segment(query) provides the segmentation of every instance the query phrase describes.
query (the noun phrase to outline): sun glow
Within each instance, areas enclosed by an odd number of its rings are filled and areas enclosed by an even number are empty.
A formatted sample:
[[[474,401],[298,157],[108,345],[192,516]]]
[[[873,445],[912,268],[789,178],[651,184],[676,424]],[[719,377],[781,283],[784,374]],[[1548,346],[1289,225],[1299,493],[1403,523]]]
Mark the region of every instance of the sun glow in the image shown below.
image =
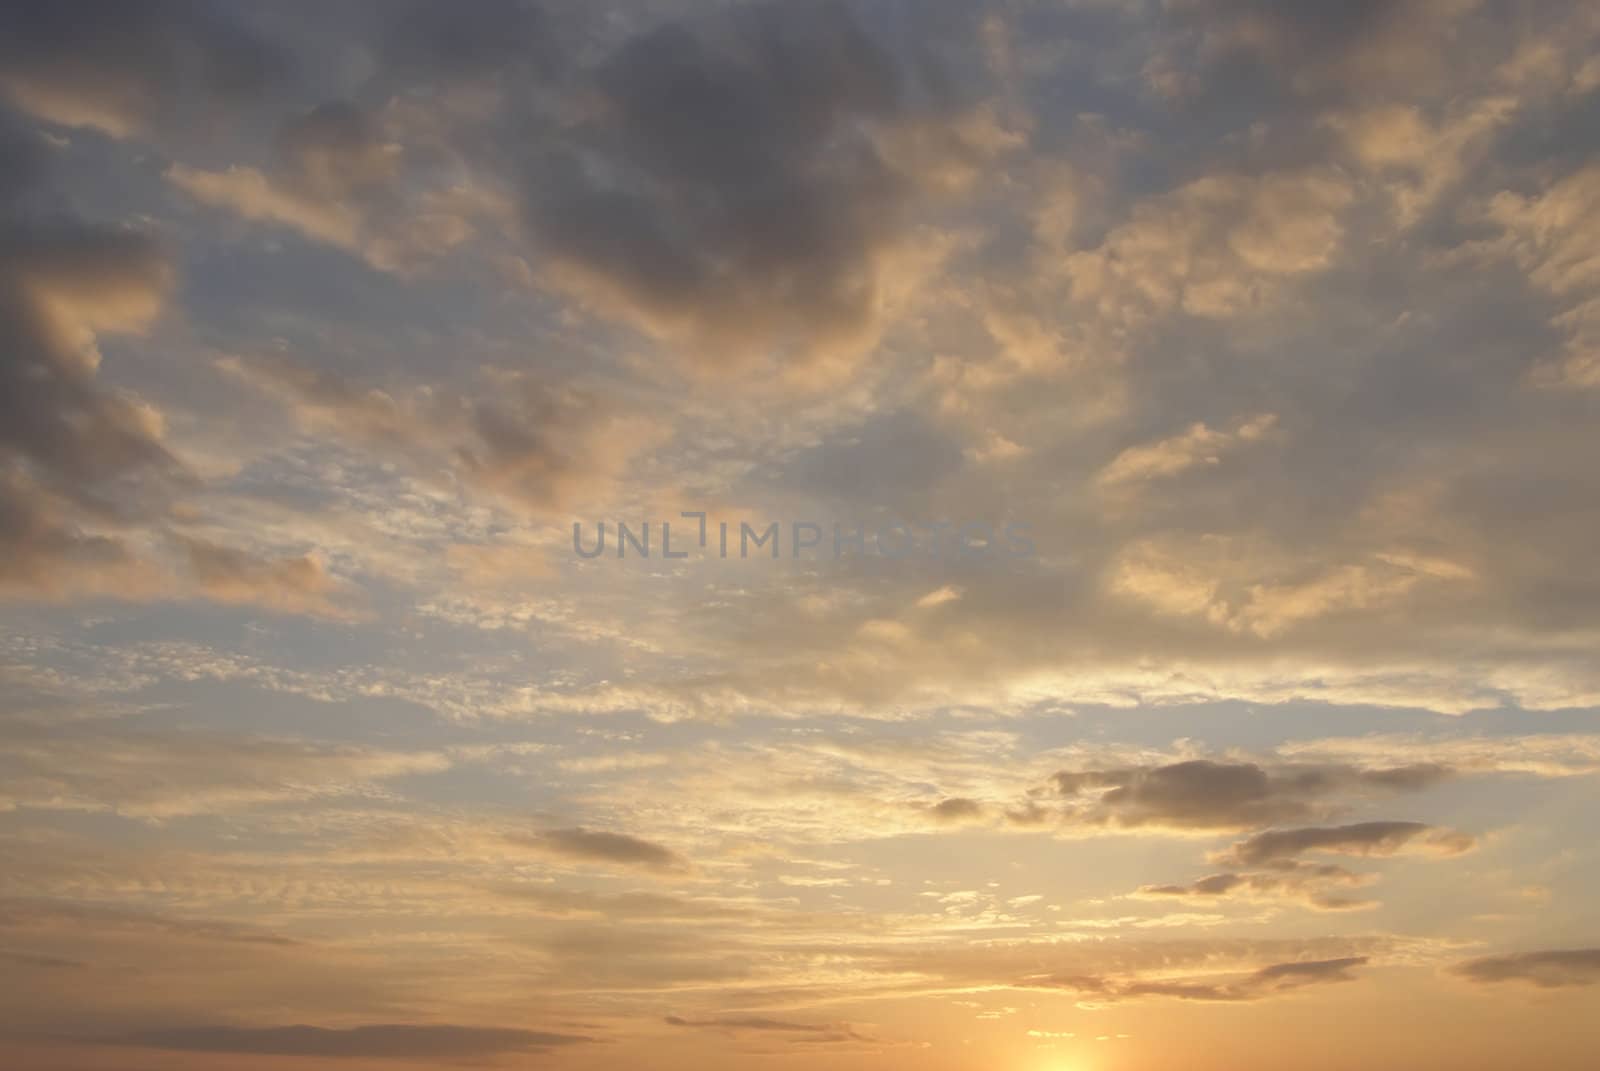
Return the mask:
[[[1065,1057],[1057,1055],[1048,1057],[1037,1064],[1037,1071],[1100,1071],[1087,1060],[1078,1056]]]

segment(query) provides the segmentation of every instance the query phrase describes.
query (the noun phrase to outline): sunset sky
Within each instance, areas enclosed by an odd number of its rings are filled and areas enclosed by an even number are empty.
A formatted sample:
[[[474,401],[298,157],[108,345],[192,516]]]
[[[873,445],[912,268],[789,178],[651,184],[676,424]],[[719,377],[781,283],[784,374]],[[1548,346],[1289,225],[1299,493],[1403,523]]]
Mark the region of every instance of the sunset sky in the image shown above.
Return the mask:
[[[1593,1071],[1600,1032],[1600,4],[1474,0],[1022,0],[190,3],[4,2],[0,13],[0,1067],[22,1071],[633,1071]]]

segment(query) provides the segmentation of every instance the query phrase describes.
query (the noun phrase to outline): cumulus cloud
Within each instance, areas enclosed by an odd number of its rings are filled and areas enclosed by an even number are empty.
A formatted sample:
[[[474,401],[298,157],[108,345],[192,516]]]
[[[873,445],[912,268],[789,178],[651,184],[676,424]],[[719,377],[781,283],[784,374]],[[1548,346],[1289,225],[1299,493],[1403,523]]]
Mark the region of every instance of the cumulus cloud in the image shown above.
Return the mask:
[[[913,139],[936,154],[897,155],[910,129],[940,130],[942,113],[912,104],[910,72],[838,3],[796,9],[769,3],[656,29],[628,43],[602,65],[593,77],[598,106],[574,135],[566,156],[542,161],[529,173],[526,217],[551,281],[592,306],[680,346],[692,359],[725,367],[763,354],[802,365],[853,358],[876,340],[885,308],[921,257],[909,242],[907,208],[923,180],[953,155],[981,156],[983,148],[953,110],[943,136]]]

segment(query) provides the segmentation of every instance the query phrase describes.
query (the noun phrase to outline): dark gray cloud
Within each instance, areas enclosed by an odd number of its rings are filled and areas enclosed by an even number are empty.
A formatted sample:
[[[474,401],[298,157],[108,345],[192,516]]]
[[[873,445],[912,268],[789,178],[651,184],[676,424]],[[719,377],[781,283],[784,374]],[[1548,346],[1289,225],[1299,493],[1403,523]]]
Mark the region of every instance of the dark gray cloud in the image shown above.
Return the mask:
[[[1316,827],[1267,831],[1253,836],[1235,845],[1226,855],[1226,859],[1241,865],[1271,865],[1291,860],[1304,853],[1314,851],[1359,855],[1390,855],[1420,841],[1444,854],[1459,854],[1470,849],[1476,842],[1471,836],[1417,822],[1393,821],[1375,821],[1332,827]]]
[[[49,162],[40,139],[9,113],[0,109],[0,146],[18,148],[0,161],[0,447],[0,546],[5,550],[0,585],[10,592],[55,595],[71,589],[120,589],[131,595],[153,586],[116,529],[146,514],[183,478],[179,466],[160,441],[160,418],[133,396],[99,384],[99,334],[141,331],[160,310],[173,273],[166,252],[149,234],[56,214],[40,217],[27,205],[30,195],[47,184]]]
[[[1061,771],[1052,780],[1057,793],[1074,807],[1079,820],[1129,827],[1154,826],[1218,830],[1259,828],[1305,818],[1325,809],[1339,795],[1416,790],[1446,778],[1451,772],[1441,767],[1417,765],[1383,769],[1369,769],[1343,765],[1261,765],[1251,762],[1220,762],[1201,759],[1165,765],[1094,771]]]
[[[94,5],[93,10],[42,0],[20,0],[0,7],[0,92],[21,108],[46,119],[70,125],[94,126],[116,135],[126,134],[154,119],[211,115],[254,97],[276,83],[291,69],[287,53],[257,33],[230,5],[187,0],[132,0]]]
[[[1289,50],[1297,56],[1344,54],[1381,39],[1405,19],[1403,7],[1384,0],[1352,0],[1331,6],[1314,0],[1210,0],[1194,6],[1215,20],[1235,22],[1254,31],[1261,46]]]
[[[95,381],[97,354],[83,330],[100,324],[113,330],[136,325],[159,303],[171,272],[160,247],[147,235],[67,220],[0,223],[0,328],[7,339],[0,358],[0,452],[23,457],[69,495],[138,468],[171,463],[150,427],[149,417],[127,398],[99,387]]]
[[[562,54],[555,48],[552,23],[540,6],[523,0],[479,0],[467,5],[443,5],[426,0],[397,0],[372,5],[378,24],[379,48],[385,75],[413,84],[426,84],[432,81],[489,76],[510,68],[525,67],[538,72],[559,62]]]
[[[826,441],[799,451],[784,461],[773,477],[776,484],[818,496],[822,499],[846,502],[856,509],[882,507],[914,510],[929,494],[964,467],[960,441],[923,415],[908,410],[878,415],[858,428],[844,429]]]
[[[63,594],[85,578],[98,577],[117,584],[99,584],[95,587],[120,586],[127,594],[140,590],[142,567],[122,539],[83,530],[71,520],[69,507],[18,471],[0,472],[0,558],[0,593],[24,595]]]
[[[701,20],[664,25],[624,45],[594,72],[595,108],[559,151],[536,162],[528,179],[527,226],[561,283],[595,305],[656,335],[681,341],[692,358],[725,364],[763,353],[801,360],[852,353],[871,340],[892,269],[888,262],[922,169],[897,165],[884,144],[896,125],[939,118],[909,111],[906,70],[839,3],[800,6],[781,4],[744,5]]]
[[[618,864],[663,872],[674,872],[689,869],[688,861],[675,852],[661,845],[625,834],[576,828],[554,830],[531,836],[513,835],[510,839],[516,843],[529,845],[566,859]]]
[[[1476,983],[1525,982],[1541,988],[1559,988],[1600,984],[1600,948],[1548,950],[1490,956],[1467,961],[1450,968],[1453,974]]]
[[[0,205],[10,206],[13,201],[37,186],[46,173],[49,157],[44,139],[10,109],[0,108]]]
[[[1306,95],[1353,94],[1405,85],[1415,89],[1443,71],[1437,51],[1429,46],[1474,5],[1442,0],[1420,0],[1404,4],[1380,0],[1354,0],[1333,4],[1311,0],[1181,0],[1173,5],[1177,24],[1193,34],[1199,57],[1198,69],[1210,89],[1238,93],[1253,85],[1261,91],[1257,108],[1279,108],[1285,93]],[[1465,49],[1469,43],[1456,36],[1456,46]]]
[[[478,1059],[516,1053],[537,1053],[593,1041],[589,1036],[507,1028],[449,1025],[377,1024],[350,1028],[330,1028],[302,1025],[267,1027],[197,1026],[146,1030],[105,1039],[108,1044],[190,1052],[436,1061]]]
[[[381,184],[393,176],[395,161],[394,154],[388,152],[371,119],[360,109],[344,101],[329,101],[292,118],[281,127],[277,139],[277,152],[289,169],[295,183],[311,193],[336,199]]]

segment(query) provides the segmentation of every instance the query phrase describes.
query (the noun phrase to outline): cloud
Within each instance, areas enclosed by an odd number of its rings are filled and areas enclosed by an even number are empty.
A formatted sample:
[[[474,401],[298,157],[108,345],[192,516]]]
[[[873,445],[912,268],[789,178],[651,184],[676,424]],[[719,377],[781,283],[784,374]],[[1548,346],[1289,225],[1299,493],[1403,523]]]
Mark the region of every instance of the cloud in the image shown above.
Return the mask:
[[[1510,736],[1472,735],[1437,738],[1391,733],[1285,742],[1276,751],[1289,761],[1370,764],[1397,761],[1405,766],[1453,769],[1465,774],[1519,774],[1536,777],[1560,778],[1600,772],[1600,738],[1584,733],[1552,732]]]
[[[1377,906],[1375,901],[1350,897],[1339,890],[1371,884],[1376,876],[1353,872],[1339,865],[1304,863],[1299,856],[1313,852],[1381,858],[1414,851],[1440,858],[1456,856],[1475,849],[1479,841],[1471,835],[1418,822],[1376,821],[1339,826],[1268,830],[1253,835],[1210,857],[1213,863],[1233,868],[1262,868],[1254,871],[1234,870],[1213,874],[1187,884],[1159,884],[1142,886],[1134,895],[1148,899],[1177,898],[1218,899],[1237,897],[1255,900],[1290,900],[1323,911],[1358,910]],[[1408,784],[1416,788],[1435,775],[1402,769],[1377,772],[1389,775],[1390,788]]]
[[[1529,282],[1559,305],[1550,323],[1565,339],[1561,354],[1549,359],[1534,372],[1535,381],[1545,386],[1581,389],[1600,386],[1600,281],[1595,274],[1590,251],[1600,234],[1600,166],[1591,164],[1531,195],[1505,190],[1495,194],[1485,210],[1489,220],[1503,228],[1502,250],[1526,271]]]
[[[809,1042],[868,1041],[876,1040],[845,1024],[814,1024],[752,1016],[724,1016],[708,1019],[690,1019],[669,1015],[664,1022],[674,1026],[735,1032],[750,1032],[800,1035],[801,1039]]]
[[[490,887],[494,894],[512,899],[552,918],[571,919],[605,919],[617,922],[662,920],[689,923],[719,920],[730,921],[754,919],[761,914],[757,909],[713,900],[690,899],[643,892],[605,894],[589,891],[557,888],[541,884],[503,882]]]
[[[489,367],[479,370],[483,382],[477,391],[446,390],[423,385],[410,389],[363,386],[338,374],[287,359],[227,357],[218,365],[226,374],[281,401],[299,426],[408,463],[421,475],[437,479],[450,473],[521,507],[542,514],[572,510],[606,498],[634,455],[662,438],[662,428],[649,414],[608,396],[601,387],[545,379],[533,370]]]
[[[1337,255],[1345,232],[1341,215],[1354,198],[1348,181],[1332,169],[1311,169],[1261,175],[1208,175],[1171,192],[1136,204],[1129,219],[1108,233],[1097,247],[1071,253],[1061,265],[1073,298],[1109,323],[1129,328],[1146,325],[1151,318],[1177,311],[1202,319],[1223,320],[1253,312],[1280,297],[1291,280],[1329,268]]]
[[[1350,855],[1388,856],[1414,846],[1443,855],[1457,855],[1472,850],[1477,840],[1470,835],[1417,822],[1382,821],[1360,823],[1335,827],[1318,827],[1269,831],[1257,834],[1234,845],[1220,859],[1242,865],[1271,865],[1291,860],[1307,852],[1327,852]]]
[[[1228,536],[1214,535],[1194,541],[1153,538],[1125,544],[1117,553],[1108,576],[1108,588],[1115,597],[1141,605],[1164,617],[1196,619],[1235,634],[1272,638],[1326,619],[1402,606],[1407,598],[1420,593],[1467,589],[1478,579],[1472,568],[1449,558],[1411,554],[1395,549],[1368,552],[1361,561],[1296,560],[1279,557],[1274,548]]]
[[[929,808],[929,812],[936,822],[943,824],[952,824],[972,821],[982,818],[986,810],[980,801],[958,797],[950,797],[941,801]]]
[[[285,122],[278,133],[277,150],[287,166],[289,181],[309,192],[334,200],[387,184],[397,175],[398,146],[386,143],[366,113],[344,101],[328,101]]]
[[[984,153],[958,109],[912,105],[911,74],[838,3],[797,10],[783,4],[764,4],[653,29],[623,46],[594,72],[595,105],[561,151],[534,162],[527,178],[526,221],[548,280],[588,305],[675,345],[694,362],[721,369],[768,355],[800,366],[852,361],[876,340],[886,309],[926,255],[915,250],[907,213],[922,185],[952,159]],[[898,151],[915,144],[911,160]]]
[[[187,552],[189,565],[203,595],[218,602],[259,606],[273,611],[348,620],[355,616],[351,610],[339,606],[334,599],[346,593],[342,585],[329,575],[319,558],[311,554],[294,557],[261,558],[240,549],[222,546],[194,538],[178,537]]]
[[[1113,489],[1123,485],[1143,483],[1175,476],[1197,466],[1218,464],[1223,455],[1242,444],[1258,441],[1275,427],[1276,419],[1272,414],[1261,414],[1240,423],[1232,431],[1216,431],[1199,422],[1179,435],[1148,444],[1126,448],[1097,475],[1097,484],[1103,489]]]
[[[452,759],[439,753],[384,751],[348,745],[324,745],[292,740],[198,732],[145,733],[68,727],[52,730],[12,724],[5,728],[6,756],[0,766],[8,771],[1,798],[16,806],[45,810],[109,811],[133,817],[164,818],[242,810],[272,803],[367,794],[383,781],[448,769]]]
[[[26,200],[45,180],[46,164],[33,137],[0,114],[0,144],[19,143],[18,165],[7,168],[0,199],[0,329],[7,341],[0,353],[0,542],[7,563],[0,567],[0,588],[10,595],[53,598],[102,592],[142,596],[160,587],[159,571],[148,564],[126,529],[156,512],[185,475],[164,444],[162,414],[129,391],[103,387],[98,380],[101,336],[144,333],[161,312],[173,276],[167,252],[148,232],[90,223],[62,213],[38,219],[25,210]]]
[[[665,873],[683,872],[690,868],[688,861],[675,852],[663,846],[631,835],[580,828],[554,830],[534,835],[510,834],[507,839],[514,843],[538,849],[558,858],[580,862],[607,863]]]
[[[1489,984],[1509,981],[1526,983],[1544,989],[1584,986],[1600,984],[1600,948],[1562,949],[1497,955],[1470,960],[1451,967],[1451,973],[1474,983]]]
[[[133,0],[108,6],[91,20],[47,0],[19,0],[0,11],[0,91],[16,106],[43,119],[66,125],[94,127],[117,138],[131,135],[153,120],[202,117],[246,103],[278,83],[288,71],[288,59],[276,44],[258,35],[224,6],[160,0]]]
[[[427,189],[506,187],[527,228],[525,254],[546,291],[510,295],[479,284],[515,238],[495,215],[471,216],[449,279],[392,281],[400,308],[351,349],[350,325],[280,309],[271,329],[299,370],[253,368],[245,378],[287,402],[299,426],[449,487],[456,478],[538,516],[682,486],[754,500],[896,491],[931,515],[983,502],[1039,511],[1062,545],[1013,575],[917,577],[921,593],[959,585],[962,599],[908,621],[898,649],[862,649],[842,639],[907,607],[895,581],[852,587],[830,627],[742,629],[730,645],[701,619],[679,635],[720,664],[658,666],[622,690],[664,709],[804,705],[876,709],[1049,683],[1076,701],[1213,697],[1407,703],[1454,711],[1502,702],[1570,706],[1596,694],[1592,676],[1562,651],[1560,620],[1581,622],[1586,589],[1570,583],[1587,476],[1549,480],[1534,538],[1569,545],[1514,554],[1488,481],[1583,451],[1510,376],[1529,300],[1488,278],[1446,278],[1420,293],[1392,284],[1459,237],[1443,216],[1402,241],[1386,214],[1391,176],[1497,136],[1487,88],[1458,103],[1370,100],[1320,65],[1454,18],[1331,17],[1261,5],[1181,4],[1129,49],[1219,42],[1242,78],[1297,76],[1273,49],[1316,57],[1314,82],[1239,101],[1190,138],[1173,141],[1139,81],[1086,70],[1095,115],[1054,113],[1027,67],[998,62],[1009,21],[931,13],[792,15],[780,4],[671,20],[584,20],[519,4],[483,8],[456,24],[409,5],[386,22],[366,9],[341,21],[331,49],[359,55],[238,132],[260,152],[187,156],[169,174],[368,255]],[[719,369],[764,354],[853,371],[848,389],[774,439],[773,411],[756,402],[704,444],[689,430],[703,414],[657,366],[628,351],[580,385],[543,344],[591,346],[596,325],[574,313],[583,300]],[[109,563],[144,560],[148,547],[29,495],[24,515],[62,567],[13,570],[55,578],[52,598],[114,585],[149,590]],[[1513,190],[1502,213],[1462,224],[1517,234],[1494,247],[1508,278],[1560,243],[1528,215],[1553,184],[1499,165],[1459,168],[1460,204],[1418,177],[1444,213]],[[503,346],[514,375],[470,379],[427,358],[360,367],[364,353],[437,344],[434,324],[470,292],[486,344]],[[1491,662],[1508,612],[1517,618],[1495,676],[1459,663],[1444,630],[1478,629]],[[912,276],[913,247],[943,248],[928,308],[881,302]],[[491,338],[516,307],[530,316],[542,341],[520,362],[515,338]],[[576,29],[575,65],[556,75],[531,51]],[[1059,418],[1079,398],[1115,397],[1091,422]],[[1582,213],[1583,190],[1562,188],[1543,214]],[[1509,462],[1488,427],[1531,438]],[[683,105],[713,97],[718,123],[691,122]],[[1007,373],[983,379],[978,356],[998,348]],[[959,191],[941,176],[952,168],[990,176]],[[898,335],[870,366],[858,358],[888,330]],[[277,342],[232,338],[225,350],[248,355]],[[1485,463],[1451,469],[1469,440]],[[1194,143],[1232,146],[1226,167]],[[644,431],[632,403],[658,419],[659,437]],[[217,545],[250,546],[212,529]]]
[[[779,478],[786,487],[855,506],[916,502],[962,468],[961,450],[948,431],[923,415],[912,411],[874,413],[861,427],[839,429],[824,442],[796,451],[786,460]]]
[[[521,67],[538,76],[561,64],[550,19],[543,8],[516,0],[482,0],[466,8],[445,12],[429,0],[397,0],[376,6],[376,39],[384,76],[405,87],[443,83],[447,86],[464,81],[487,78]]]
[[[359,216],[349,207],[282,187],[253,166],[233,166],[224,171],[207,172],[176,163],[167,171],[167,177],[175,186],[206,204],[227,209],[250,221],[272,222],[290,227],[313,239],[354,251],[359,249]]]
[[[1368,95],[1383,89],[1414,92],[1438,84],[1449,68],[1427,44],[1451,32],[1455,22],[1478,6],[1478,0],[1420,0],[1415,4],[1395,5],[1379,0],[1358,0],[1331,6],[1312,0],[1182,0],[1173,6],[1179,25],[1187,24],[1195,54],[1189,82],[1162,66],[1168,88],[1175,92],[1253,92],[1272,101],[1288,92],[1316,99],[1327,95]]]
[[[1227,979],[1183,978],[1169,980],[1125,981],[1089,976],[1045,977],[1039,983],[1047,987],[1071,989],[1102,1000],[1113,1001],[1154,997],[1207,1002],[1242,1002],[1266,999],[1308,987],[1356,980],[1352,970],[1370,962],[1369,957],[1344,957],[1335,959],[1279,963],[1261,968],[1241,978]]]
[[[149,938],[170,945],[175,942],[220,943],[226,945],[257,946],[267,950],[299,948],[300,942],[256,927],[189,916],[175,917],[134,909],[70,903],[63,901],[40,902],[36,901],[0,900],[0,926],[17,932],[18,936],[36,936],[53,932],[84,936],[92,940],[107,941],[118,935]]]
[[[1226,983],[1164,982],[1136,983],[1121,992],[1125,996],[1168,996],[1180,999],[1208,1001],[1245,1001],[1262,999],[1310,986],[1356,980],[1351,970],[1370,962],[1364,957],[1348,957],[1340,959],[1276,964],[1261,969],[1239,981]]]
[[[94,380],[101,358],[96,342],[98,333],[138,333],[149,325],[161,308],[172,274],[161,247],[146,234],[74,221],[36,223],[0,218],[0,319],[9,340],[0,369],[6,406],[0,416],[0,452],[27,458],[66,492],[87,500],[91,488],[117,477],[171,464],[159,440],[160,417],[128,395],[99,388]]]
[[[0,474],[0,544],[6,551],[0,563],[0,596],[61,600],[84,595],[111,594],[131,598],[154,595],[166,589],[166,575],[141,558],[119,533],[86,529],[78,524],[72,504],[14,469]]]
[[[1259,828],[1310,816],[1339,794],[1419,790],[1450,776],[1443,767],[1418,765],[1387,768],[1366,768],[1343,765],[1277,765],[1197,759],[1168,764],[1105,770],[1060,771],[1052,779],[1053,788],[1069,806],[1069,815],[1078,821],[1129,828],[1164,827],[1180,830],[1218,830]]]
[[[389,140],[379,123],[362,110],[342,100],[331,100],[285,120],[279,127],[266,168],[237,163],[216,171],[175,163],[166,169],[165,179],[197,201],[252,222],[287,227],[308,240],[348,251],[378,270],[413,276],[435,259],[471,240],[480,224],[508,214],[509,206],[464,167],[449,169],[406,168],[402,143]]]
[[[212,1026],[151,1029],[107,1038],[105,1044],[161,1049],[168,1051],[226,1053],[244,1055],[302,1056],[430,1061],[476,1060],[516,1053],[538,1053],[594,1041],[589,1036],[500,1027],[406,1024],[378,1024],[343,1028],[307,1026],[255,1027]]]
[[[0,95],[28,112],[1,118],[0,588],[83,604],[22,608],[0,638],[0,679],[24,696],[0,710],[0,886],[54,911],[6,904],[9,1026],[130,1043],[71,1062],[609,1062],[579,1038],[615,1034],[616,1063],[888,1044],[827,1011],[893,1002],[896,1027],[1022,1050],[1079,1027],[1060,1022],[940,1022],[950,1003],[1124,1006],[1110,1014],[1194,1018],[1291,1065],[1245,1003],[1302,993],[1301,1018],[1416,983],[1419,998],[1471,1004],[1466,986],[1429,995],[1428,970],[1469,956],[1547,881],[1552,945],[1564,945],[1560,848],[1600,754],[1582,709],[1597,702],[1592,551],[1600,478],[1580,355],[1589,330],[1593,39],[1569,30],[1592,15],[1288,2],[543,5],[398,2],[307,8],[140,6],[157,31],[90,22],[0,42]],[[663,562],[577,563],[566,551],[572,520],[660,519],[703,507],[711,517],[1032,521],[1032,557]],[[1469,850],[1473,835],[1386,817],[1416,812],[1444,824],[1455,803],[1534,829],[1503,868],[1434,863],[1483,886],[1427,918],[1427,939],[1384,934],[1425,880],[1410,868]],[[215,26],[270,30],[293,48],[291,87],[241,73],[242,92],[209,94]],[[1460,973],[1562,981],[1595,973],[1567,954]],[[240,733],[265,714],[329,740]],[[1403,965],[1365,996],[1321,988]],[[98,594],[157,600],[192,594],[212,606],[88,602]],[[1315,741],[1333,720],[1361,737]]]
[[[1369,875],[1357,874],[1339,866],[1290,864],[1279,866],[1267,873],[1218,873],[1204,877],[1186,885],[1145,885],[1133,895],[1145,899],[1182,898],[1212,900],[1236,897],[1259,901],[1296,901],[1319,911],[1342,911],[1361,910],[1377,906],[1375,901],[1354,898],[1332,890],[1367,885],[1373,878]]]

